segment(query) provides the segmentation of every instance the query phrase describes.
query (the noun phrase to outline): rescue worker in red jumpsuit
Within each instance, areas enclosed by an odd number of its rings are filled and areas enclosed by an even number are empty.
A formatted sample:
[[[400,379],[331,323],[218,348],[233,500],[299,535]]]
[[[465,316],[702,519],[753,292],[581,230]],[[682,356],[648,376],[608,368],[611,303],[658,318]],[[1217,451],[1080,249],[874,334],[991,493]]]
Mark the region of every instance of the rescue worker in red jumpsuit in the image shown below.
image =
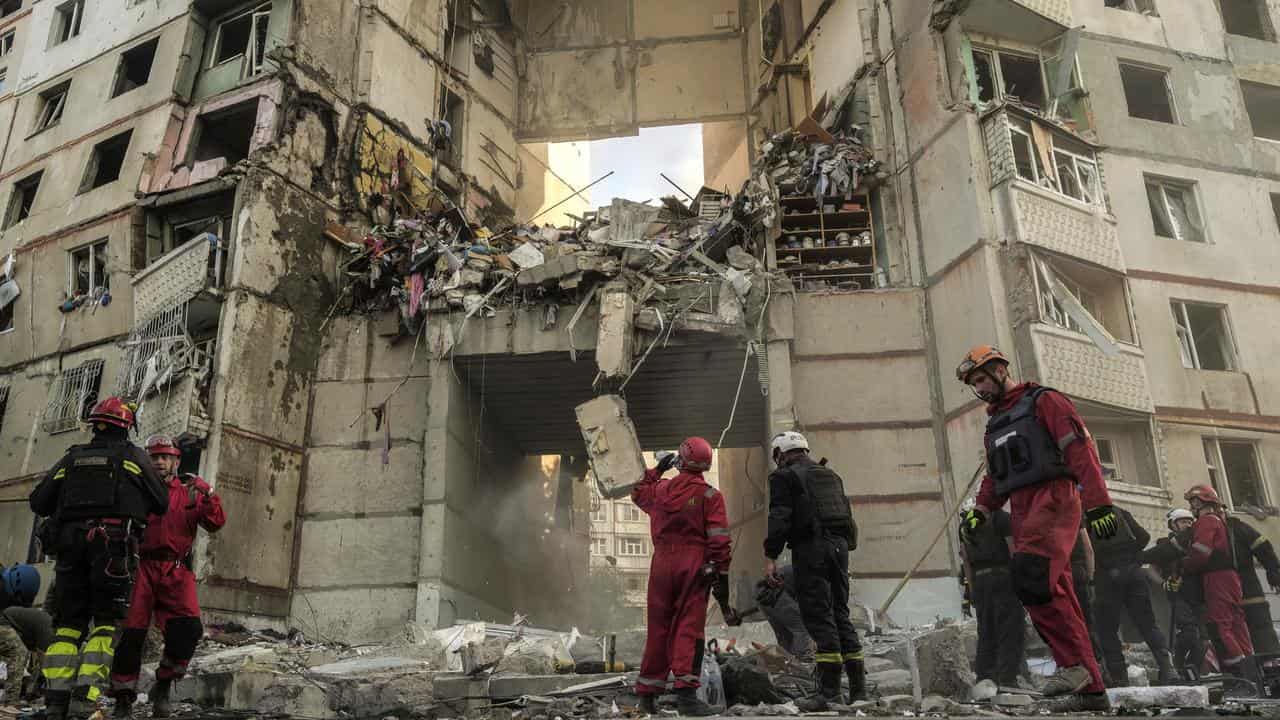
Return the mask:
[[[139,567],[129,610],[115,654],[111,675],[112,691],[116,699],[115,717],[128,717],[136,696],[145,639],[152,617],[164,635],[164,651],[156,673],[156,682],[151,694],[153,717],[169,717],[171,712],[170,692],[173,682],[183,677],[203,632],[194,574],[188,562],[198,527],[214,533],[223,527],[226,520],[220,499],[203,479],[195,475],[177,473],[182,453],[168,436],[156,435],[147,439],[146,448],[153,466],[163,477],[168,489],[169,509],[162,517],[152,518],[143,535]]]
[[[1076,693],[1060,703],[1060,711],[1108,709],[1109,705],[1083,613],[1073,589],[1070,555],[1080,529],[1082,498],[1088,527],[1095,538],[1110,538],[1116,533],[1117,521],[1092,439],[1071,402],[1060,392],[1031,383],[1015,383],[1010,375],[1008,359],[995,347],[980,345],[971,349],[957,368],[957,377],[989,406],[985,440],[988,474],[984,477],[973,508],[962,519],[962,529],[972,534],[1008,500],[1010,506],[1013,552],[1010,564],[1012,585],[1042,638],[1047,642],[1059,669],[1042,690],[1046,697]]]
[[[1207,485],[1196,485],[1184,495],[1197,519],[1192,528],[1192,543],[1183,562],[1183,571],[1188,574],[1197,574],[1201,577],[1206,608],[1205,619],[1216,630],[1225,651],[1221,663],[1224,670],[1249,675],[1252,670],[1245,661],[1252,657],[1254,651],[1242,602],[1242,584],[1235,568],[1230,538],[1220,498],[1214,489]]]
[[[703,655],[708,592],[712,592],[726,618],[736,616],[728,604],[728,572],[732,555],[724,497],[704,480],[703,473],[711,467],[712,449],[706,440],[694,436],[682,442],[677,455],[665,455],[632,490],[632,501],[649,516],[654,547],[647,596],[647,637],[636,692],[641,700],[641,711],[656,714],[656,702],[667,686],[668,673],[674,674],[678,708],[681,715],[704,716],[715,714],[715,710],[697,697]],[[661,483],[662,475],[675,464],[681,472],[673,478]]]

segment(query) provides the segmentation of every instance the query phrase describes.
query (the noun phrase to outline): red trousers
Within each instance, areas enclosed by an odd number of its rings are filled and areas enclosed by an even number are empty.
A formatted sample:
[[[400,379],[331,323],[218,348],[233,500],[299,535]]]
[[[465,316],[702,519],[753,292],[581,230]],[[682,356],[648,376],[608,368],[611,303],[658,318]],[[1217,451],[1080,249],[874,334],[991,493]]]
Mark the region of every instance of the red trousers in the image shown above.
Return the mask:
[[[1240,579],[1235,570],[1226,569],[1203,573],[1202,579],[1206,603],[1206,621],[1216,627],[1227,655],[1222,659],[1223,665],[1229,667],[1238,663],[1242,657],[1252,655],[1254,651],[1242,603],[1242,592]]]
[[[700,576],[699,571],[705,561],[706,551],[702,545],[657,545],[653,556],[647,594],[647,637],[635,693],[642,695],[655,695],[664,692],[669,672],[675,675],[675,688],[695,688],[699,686],[700,667],[695,667],[700,642],[704,637],[708,597],[710,584]]]
[[[154,623],[163,630],[171,618],[190,617],[200,617],[194,574],[180,562],[143,560],[139,565],[129,610],[123,625],[127,629],[147,629],[154,615]]]
[[[1010,567],[1013,586],[1038,632],[1049,647],[1058,667],[1084,666],[1093,680],[1082,692],[1102,692],[1105,688],[1094,654],[1087,627],[1073,587],[1070,556],[1081,526],[1081,504],[1074,482],[1067,477],[1014,490],[1010,495],[1013,554]]]

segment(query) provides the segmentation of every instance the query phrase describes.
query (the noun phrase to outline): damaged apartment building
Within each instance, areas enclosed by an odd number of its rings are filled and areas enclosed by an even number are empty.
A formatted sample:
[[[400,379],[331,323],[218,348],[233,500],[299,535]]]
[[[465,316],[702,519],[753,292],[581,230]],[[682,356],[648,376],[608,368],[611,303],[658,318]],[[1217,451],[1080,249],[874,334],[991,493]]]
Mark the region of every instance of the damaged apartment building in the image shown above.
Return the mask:
[[[798,428],[843,476],[862,533],[852,569],[858,602],[878,606],[953,513],[977,466],[985,411],[952,374],[968,345],[990,341],[1012,354],[1016,374],[1068,392],[1091,426],[1116,499],[1154,529],[1190,484],[1212,481],[1234,509],[1270,517],[1280,491],[1280,371],[1273,366],[1280,295],[1280,8],[1266,0],[703,0],[362,0],[343,4],[302,0],[12,0],[0,3],[0,197],[2,216],[0,308],[0,562],[35,554],[25,496],[68,445],[86,437],[79,420],[93,397],[122,392],[141,400],[140,433],[192,433],[204,447],[188,460],[223,496],[230,523],[197,552],[203,606],[211,613],[345,641],[383,640],[411,621],[434,626],[523,614],[541,626],[572,626],[587,582],[592,487],[583,437],[575,408],[601,395],[618,394],[646,452],[700,433],[719,447],[719,473],[738,549],[733,572],[738,593],[754,583],[767,509],[768,438]],[[687,203],[561,202],[587,186],[585,170],[560,163],[556,143],[635,134],[641,127],[702,122],[706,187]],[[959,612],[955,549],[944,541],[930,551],[892,613],[907,622]]]

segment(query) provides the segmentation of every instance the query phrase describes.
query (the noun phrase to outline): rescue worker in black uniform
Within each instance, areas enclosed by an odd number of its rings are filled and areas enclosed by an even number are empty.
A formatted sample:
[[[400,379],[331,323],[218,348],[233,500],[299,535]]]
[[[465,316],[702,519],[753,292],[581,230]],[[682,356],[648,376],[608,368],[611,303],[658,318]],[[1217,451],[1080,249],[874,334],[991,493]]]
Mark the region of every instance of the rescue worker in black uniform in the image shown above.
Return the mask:
[[[1229,514],[1226,522],[1233,546],[1237,571],[1241,579],[1244,612],[1256,655],[1272,654],[1280,651],[1268,602],[1256,571],[1255,560],[1263,566],[1268,584],[1275,592],[1280,592],[1280,562],[1270,541],[1252,526],[1238,517]]]
[[[28,503],[37,515],[51,517],[58,528],[56,547],[56,582],[58,594],[54,616],[54,637],[43,658],[47,719],[86,718],[94,711],[93,702],[107,682],[114,652],[113,641],[117,622],[125,616],[132,591],[133,571],[137,563],[137,542],[149,514],[162,515],[168,508],[168,491],[143,450],[129,441],[129,432],[135,423],[134,407],[113,396],[96,404],[87,419],[94,433],[90,443],[72,446],[31,494]]]
[[[765,549],[765,576],[778,583],[776,559],[790,545],[796,580],[797,598],[807,631],[815,643],[818,692],[795,703],[802,712],[819,712],[840,699],[842,672],[847,673],[852,701],[865,699],[865,668],[862,647],[849,613],[849,552],[856,547],[856,529],[842,479],[834,471],[810,457],[807,440],[797,432],[783,432],[772,439],[772,457],[778,468],[769,476],[770,505]]]
[[[1162,577],[1171,608],[1173,634],[1172,651],[1174,665],[1184,680],[1195,681],[1199,679],[1205,656],[1205,635],[1203,629],[1205,614],[1203,587],[1197,575],[1184,580],[1182,562],[1192,541],[1192,526],[1196,518],[1190,511],[1183,508],[1175,508],[1166,515],[1166,523],[1170,531],[1168,536],[1157,540],[1154,546],[1144,552],[1142,561],[1156,567]]]
[[[1024,660],[1025,636],[1025,613],[1010,580],[1010,548],[1011,526],[1009,514],[1001,509],[992,513],[990,521],[968,536],[961,532],[960,550],[969,591],[969,598],[977,613],[978,635],[977,650],[974,668],[978,681],[991,680],[1002,687],[1017,687],[1019,674]],[[961,515],[971,509],[972,501],[961,505]]]
[[[1169,684],[1177,679],[1167,641],[1154,616],[1146,575],[1142,568],[1142,553],[1150,540],[1150,535],[1126,509],[1115,507],[1118,523],[1117,533],[1111,538],[1094,540],[1096,597],[1095,612],[1096,627],[1106,665],[1110,687],[1128,686],[1128,673],[1120,636],[1120,626],[1126,613],[1136,627],[1151,651],[1157,664],[1159,684]]]

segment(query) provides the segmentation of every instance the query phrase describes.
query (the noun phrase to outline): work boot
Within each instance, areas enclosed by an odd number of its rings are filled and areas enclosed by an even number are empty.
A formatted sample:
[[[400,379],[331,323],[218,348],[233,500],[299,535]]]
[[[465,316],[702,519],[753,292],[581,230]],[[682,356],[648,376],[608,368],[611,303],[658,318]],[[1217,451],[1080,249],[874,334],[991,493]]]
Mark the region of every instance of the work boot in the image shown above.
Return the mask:
[[[834,663],[819,663],[815,669],[817,684],[814,694],[795,701],[796,707],[802,712],[821,712],[827,710],[831,702],[837,702],[840,698],[840,693],[842,666]]]
[[[1084,688],[1088,686],[1092,680],[1090,673],[1084,666],[1078,665],[1058,669],[1056,673],[1047,680],[1042,690],[1042,694],[1045,698],[1080,692]]]
[[[849,697],[850,703],[868,699],[866,695],[865,668],[864,660],[858,659],[856,660],[849,660],[844,663],[844,669],[848,679],[849,685]]]
[[[152,704],[152,712],[151,717],[156,718],[166,718],[170,717],[172,713],[172,709],[170,696],[172,683],[171,679],[157,679],[150,696]]]
[[[677,698],[677,710],[679,715],[691,717],[704,717],[716,715],[717,710],[697,697],[695,688],[678,688],[676,692]]]
[[[1127,665],[1109,665],[1107,676],[1107,687],[1129,687],[1129,682]]]
[[[113,718],[130,718],[132,712],[133,698],[122,695],[116,697],[113,713]]]
[[[1178,683],[1178,675],[1173,663],[1171,653],[1167,651],[1159,651],[1154,654],[1158,669],[1157,685],[1173,685]]]
[[[68,713],[68,705],[64,703],[58,703],[56,704],[49,704],[46,706],[45,715],[46,720],[66,720]]]
[[[1096,693],[1076,693],[1036,706],[1053,714],[1076,712],[1105,712],[1112,709],[1106,692]]]
[[[658,712],[656,695],[640,695],[638,708],[639,712],[655,716]]]
[[[97,703],[84,698],[73,698],[68,706],[65,717],[69,720],[86,720],[92,716],[97,710]]]

